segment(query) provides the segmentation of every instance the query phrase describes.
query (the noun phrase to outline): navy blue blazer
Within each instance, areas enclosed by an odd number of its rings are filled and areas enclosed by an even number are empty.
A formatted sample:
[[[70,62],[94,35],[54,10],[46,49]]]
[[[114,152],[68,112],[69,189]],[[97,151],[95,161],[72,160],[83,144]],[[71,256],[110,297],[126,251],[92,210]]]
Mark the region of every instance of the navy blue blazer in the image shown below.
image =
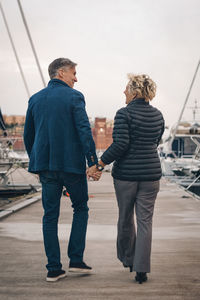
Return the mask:
[[[30,159],[29,166],[29,172],[38,173],[45,170],[54,171],[60,171],[83,174],[86,170],[86,158],[89,167],[97,163],[97,159],[95,145],[92,135],[89,120],[85,108],[85,102],[83,94],[76,90],[70,87],[64,82],[58,79],[51,79],[47,87],[35,94],[30,98],[26,117],[24,132],[24,141],[26,149]]]

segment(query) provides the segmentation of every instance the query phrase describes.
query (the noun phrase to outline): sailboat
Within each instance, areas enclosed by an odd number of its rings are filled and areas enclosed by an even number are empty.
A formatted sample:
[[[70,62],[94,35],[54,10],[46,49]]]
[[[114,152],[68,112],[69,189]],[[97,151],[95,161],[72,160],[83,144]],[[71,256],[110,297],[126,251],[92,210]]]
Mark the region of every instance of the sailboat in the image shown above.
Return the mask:
[[[27,155],[23,158],[13,151],[13,146],[16,141],[16,138],[10,137],[8,136],[5,123],[3,119],[3,116],[0,109],[0,129],[3,131],[2,136],[0,136],[0,196],[5,195],[17,195],[27,193],[33,191],[38,191],[36,190],[42,186],[39,183],[34,185],[30,183],[26,184],[16,184],[10,179],[13,173],[18,169],[22,169],[27,170],[28,165],[29,161]],[[28,98],[30,98],[30,93],[26,79],[20,61],[7,21],[3,8],[1,1],[0,3],[0,9],[2,16],[10,41],[16,60],[27,94]],[[39,62],[37,55],[26,20],[20,0],[17,0],[20,12],[27,34],[35,59],[42,82],[45,88],[46,85]]]
[[[13,173],[17,170],[22,169],[27,171],[29,160],[27,155],[24,157],[19,155],[13,150],[13,146],[17,139],[9,137],[6,130],[6,126],[0,108],[0,128],[2,132],[2,136],[0,138],[0,196],[11,196],[9,195],[15,196],[28,193],[37,191],[41,186],[40,184],[20,184],[13,181],[11,177]]]
[[[185,188],[199,195],[200,195],[200,123],[196,119],[196,115],[198,108],[196,100],[193,108],[193,121],[182,121],[182,116],[185,108],[193,85],[200,65],[200,61],[199,61],[189,90],[185,101],[180,114],[178,121],[172,128],[169,135],[159,147],[163,175],[169,177]]]

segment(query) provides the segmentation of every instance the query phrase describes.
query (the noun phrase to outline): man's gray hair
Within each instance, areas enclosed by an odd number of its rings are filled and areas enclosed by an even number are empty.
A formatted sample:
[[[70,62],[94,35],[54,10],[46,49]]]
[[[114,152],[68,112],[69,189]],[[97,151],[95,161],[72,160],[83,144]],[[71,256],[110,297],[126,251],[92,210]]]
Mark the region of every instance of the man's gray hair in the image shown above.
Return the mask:
[[[48,70],[50,78],[52,79],[58,75],[58,70],[63,67],[67,68],[71,68],[76,66],[77,64],[71,61],[70,59],[66,58],[60,58],[56,59],[49,65]]]

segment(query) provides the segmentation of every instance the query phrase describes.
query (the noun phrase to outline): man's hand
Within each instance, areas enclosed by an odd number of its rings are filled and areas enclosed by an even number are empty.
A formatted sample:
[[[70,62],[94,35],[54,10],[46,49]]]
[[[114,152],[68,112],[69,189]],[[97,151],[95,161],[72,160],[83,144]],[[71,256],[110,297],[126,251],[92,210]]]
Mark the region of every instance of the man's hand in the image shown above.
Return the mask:
[[[98,181],[100,179],[102,172],[99,171],[96,167],[96,165],[93,166],[87,169],[86,173],[88,178],[89,180],[89,178],[93,178],[94,181]]]

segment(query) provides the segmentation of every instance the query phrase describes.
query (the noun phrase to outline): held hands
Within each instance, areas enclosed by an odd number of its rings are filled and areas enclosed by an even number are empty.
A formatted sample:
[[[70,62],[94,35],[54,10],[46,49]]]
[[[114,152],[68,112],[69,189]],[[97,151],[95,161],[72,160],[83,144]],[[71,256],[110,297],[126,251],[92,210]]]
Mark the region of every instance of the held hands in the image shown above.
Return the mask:
[[[97,169],[96,165],[91,166],[90,168],[88,168],[86,172],[88,179],[91,178],[93,178],[94,181],[98,181],[100,178],[102,174],[102,172],[101,172]]]

